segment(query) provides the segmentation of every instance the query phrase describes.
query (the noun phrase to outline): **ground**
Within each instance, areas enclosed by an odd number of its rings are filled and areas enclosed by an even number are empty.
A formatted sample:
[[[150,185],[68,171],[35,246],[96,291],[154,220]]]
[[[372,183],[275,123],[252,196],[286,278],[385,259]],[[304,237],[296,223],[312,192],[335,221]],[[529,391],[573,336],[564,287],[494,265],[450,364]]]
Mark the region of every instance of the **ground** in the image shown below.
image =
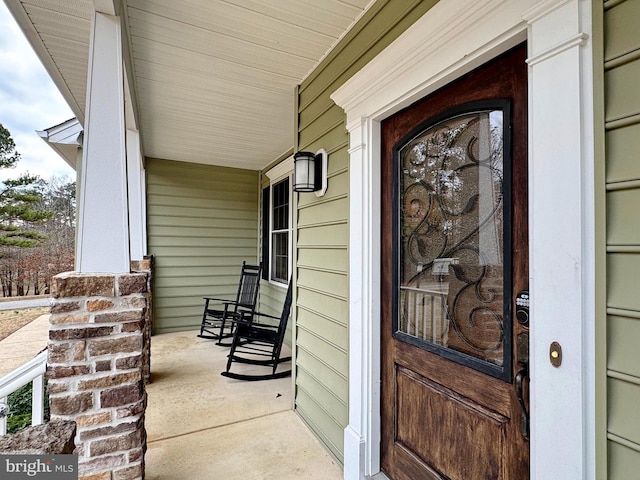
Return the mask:
[[[32,308],[0,311],[0,340],[5,338],[15,331],[42,315],[49,313],[49,307],[38,307]]]

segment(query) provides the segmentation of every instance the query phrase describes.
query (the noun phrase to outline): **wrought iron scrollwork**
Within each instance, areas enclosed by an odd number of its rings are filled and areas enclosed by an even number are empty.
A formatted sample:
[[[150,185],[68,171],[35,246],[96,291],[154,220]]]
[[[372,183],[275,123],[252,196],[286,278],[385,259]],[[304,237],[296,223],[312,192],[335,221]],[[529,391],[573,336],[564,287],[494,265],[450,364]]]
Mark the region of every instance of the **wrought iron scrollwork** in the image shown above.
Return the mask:
[[[502,111],[486,110],[461,115],[431,127],[415,136],[399,149],[400,267],[401,287],[440,291],[446,294],[446,315],[449,331],[442,336],[447,342],[446,346],[497,364],[501,363],[504,338],[502,288],[504,179],[503,174],[503,140]],[[399,314],[407,320],[407,306],[403,305]]]

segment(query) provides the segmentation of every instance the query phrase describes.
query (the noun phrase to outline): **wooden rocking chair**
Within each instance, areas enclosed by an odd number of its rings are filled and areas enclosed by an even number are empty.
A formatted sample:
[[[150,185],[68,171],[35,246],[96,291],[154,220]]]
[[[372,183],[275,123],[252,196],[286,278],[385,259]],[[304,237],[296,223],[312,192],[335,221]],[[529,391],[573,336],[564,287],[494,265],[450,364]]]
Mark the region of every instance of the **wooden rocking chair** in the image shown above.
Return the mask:
[[[236,299],[232,300],[209,297],[204,297],[205,303],[199,337],[218,340],[217,345],[230,345],[221,343],[223,339],[232,337],[235,326],[234,321],[243,318],[251,318],[255,310],[259,289],[262,270],[262,265],[248,265],[243,261]]]
[[[290,361],[291,356],[280,358],[281,351],[292,303],[292,287],[290,282],[287,291],[282,312],[280,317],[255,312],[251,315],[246,314],[237,322],[237,327],[234,332],[226,369],[221,375],[238,380],[255,381],[287,377],[291,375],[291,369],[284,371],[276,372],[279,363]],[[230,371],[233,362],[270,367],[272,373],[258,374],[243,374]],[[253,320],[260,316],[278,320],[277,324],[258,323]]]

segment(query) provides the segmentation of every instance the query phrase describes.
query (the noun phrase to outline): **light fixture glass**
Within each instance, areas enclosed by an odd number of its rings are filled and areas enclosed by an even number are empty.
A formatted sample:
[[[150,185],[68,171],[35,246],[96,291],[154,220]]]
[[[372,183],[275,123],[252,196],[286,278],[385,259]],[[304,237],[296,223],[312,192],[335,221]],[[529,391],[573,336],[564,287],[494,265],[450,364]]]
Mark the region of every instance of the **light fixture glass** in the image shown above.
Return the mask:
[[[301,151],[294,154],[294,178],[293,189],[297,192],[313,192],[320,188],[316,184],[316,163],[322,160],[321,159],[317,159],[314,153],[306,151]]]
[[[301,151],[294,154],[294,171],[293,190],[297,192],[315,192],[316,196],[321,197],[325,194],[327,187],[328,155],[325,149],[320,149],[315,153],[307,151]]]

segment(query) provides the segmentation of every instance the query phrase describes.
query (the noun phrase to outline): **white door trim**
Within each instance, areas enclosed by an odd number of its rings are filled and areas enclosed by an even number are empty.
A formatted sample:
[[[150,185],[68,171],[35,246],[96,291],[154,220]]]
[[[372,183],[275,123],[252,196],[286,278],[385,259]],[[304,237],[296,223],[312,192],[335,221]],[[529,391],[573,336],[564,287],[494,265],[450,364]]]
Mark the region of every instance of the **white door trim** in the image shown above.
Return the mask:
[[[349,423],[345,431],[344,479],[367,478],[380,472],[380,230],[380,121],[523,41],[528,39],[530,64],[529,68],[530,260],[532,307],[532,381],[531,385],[532,417],[532,479],[563,478],[591,478],[594,471],[594,337],[594,291],[593,124],[591,52],[591,3],[587,0],[476,0],[442,0],[330,97],[345,110],[350,138],[349,391]],[[564,345],[565,363],[559,370],[548,365],[549,343],[554,339]],[[572,425],[557,436],[559,424]]]
[[[532,414],[531,449],[531,479],[566,478],[595,479],[595,217],[593,84],[591,2],[583,0],[541,2],[540,6],[525,13],[528,24],[529,104],[529,210],[531,321],[531,372],[532,386],[530,396]],[[563,348],[563,365],[556,369],[549,363],[550,343],[558,341]],[[560,424],[563,435],[557,435]]]

